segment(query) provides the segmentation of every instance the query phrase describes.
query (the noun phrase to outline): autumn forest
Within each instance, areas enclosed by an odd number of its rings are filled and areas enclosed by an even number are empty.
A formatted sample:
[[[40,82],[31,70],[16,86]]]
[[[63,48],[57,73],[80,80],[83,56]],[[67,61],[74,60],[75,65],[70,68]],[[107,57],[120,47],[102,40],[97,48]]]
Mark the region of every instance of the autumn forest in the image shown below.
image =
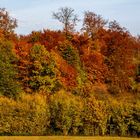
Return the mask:
[[[115,136],[123,136],[140,137],[140,36],[133,36],[127,29],[123,27],[116,21],[108,21],[101,16],[91,11],[85,11],[83,19],[79,19],[75,13],[74,9],[67,7],[63,7],[52,13],[52,17],[62,24],[64,30],[56,30],[44,29],[41,31],[33,31],[27,35],[18,35],[15,31],[18,24],[16,19],[10,16],[9,12],[5,8],[0,8],[0,135],[25,135],[29,136],[42,135],[79,135],[96,136],[100,135]],[[76,26],[79,21],[83,23],[80,31],[76,31]]]

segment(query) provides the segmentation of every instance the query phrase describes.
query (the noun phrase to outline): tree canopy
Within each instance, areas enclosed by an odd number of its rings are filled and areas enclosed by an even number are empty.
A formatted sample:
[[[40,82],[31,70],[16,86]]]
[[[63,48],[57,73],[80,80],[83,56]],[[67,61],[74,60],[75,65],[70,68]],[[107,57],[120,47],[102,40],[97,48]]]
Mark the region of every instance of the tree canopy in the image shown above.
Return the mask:
[[[86,11],[83,20],[83,24],[79,32],[74,32],[73,30],[78,20],[77,16],[72,8],[65,7],[58,9],[60,10],[52,15],[64,25],[64,30],[55,31],[55,30],[44,29],[43,31],[33,31],[27,35],[18,35],[13,31],[17,25],[16,20],[10,17],[8,12],[4,9],[0,8],[0,135],[54,135],[94,135],[127,136],[140,137],[140,36],[132,36],[130,32],[119,24],[117,21],[106,21],[102,16],[90,11]]]

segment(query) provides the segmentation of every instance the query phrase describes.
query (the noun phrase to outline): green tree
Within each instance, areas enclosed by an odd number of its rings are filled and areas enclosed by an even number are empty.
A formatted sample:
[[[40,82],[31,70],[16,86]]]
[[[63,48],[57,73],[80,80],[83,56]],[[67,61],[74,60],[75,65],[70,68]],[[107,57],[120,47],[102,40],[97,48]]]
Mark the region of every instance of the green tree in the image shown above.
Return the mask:
[[[44,46],[40,45],[37,44],[32,47],[30,53],[30,60],[31,62],[29,68],[29,81],[28,81],[30,88],[34,91],[49,92],[47,93],[53,92],[59,88],[60,86],[59,80],[58,82],[56,75],[57,71],[55,64],[55,62],[52,57],[50,53],[46,50]]]
[[[129,121],[131,120],[131,116],[129,116],[129,112],[131,111],[127,104],[125,105],[124,105],[121,103],[120,103],[116,102],[118,103],[113,104],[115,103],[112,103],[110,109],[111,107],[111,116],[110,120],[111,118],[110,125],[110,134],[114,133],[111,131],[113,131],[118,135],[125,136],[127,132],[128,128]]]
[[[70,93],[66,93],[68,92],[61,90],[63,91],[60,91],[56,94],[51,97],[50,106],[51,119],[51,123],[50,123],[53,130],[57,132],[62,133],[64,135],[68,135],[68,134],[71,130],[71,133],[75,135],[76,134],[78,133],[78,129],[81,125],[82,127],[82,115],[83,105],[82,100],[78,97],[76,97]]]
[[[16,55],[14,54],[13,49],[13,45],[11,44],[12,43],[1,39],[0,42],[0,93],[3,95],[10,97],[16,97],[21,89],[21,88],[17,79],[17,71],[14,63],[17,61]]]

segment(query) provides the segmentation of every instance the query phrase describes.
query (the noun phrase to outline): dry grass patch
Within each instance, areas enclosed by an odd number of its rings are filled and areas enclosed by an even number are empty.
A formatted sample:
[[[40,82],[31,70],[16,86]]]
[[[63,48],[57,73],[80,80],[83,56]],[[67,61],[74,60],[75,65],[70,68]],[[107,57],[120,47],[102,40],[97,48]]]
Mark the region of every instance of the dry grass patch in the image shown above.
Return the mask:
[[[28,136],[30,137],[26,136],[14,136],[8,137],[10,136],[2,136],[4,137],[0,137],[0,140],[140,140],[139,138],[135,138],[121,137],[90,137],[74,136]]]

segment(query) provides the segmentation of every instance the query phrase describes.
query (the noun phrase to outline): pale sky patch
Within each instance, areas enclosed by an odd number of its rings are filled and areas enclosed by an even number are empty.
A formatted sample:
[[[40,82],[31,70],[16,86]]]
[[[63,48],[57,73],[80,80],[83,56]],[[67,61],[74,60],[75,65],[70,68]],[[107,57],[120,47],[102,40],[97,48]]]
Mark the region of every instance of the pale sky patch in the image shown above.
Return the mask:
[[[134,35],[140,34],[140,17],[139,19],[140,12],[139,7],[140,9],[140,0],[85,0],[87,1],[81,0],[0,0],[0,7],[2,8],[6,8],[9,12],[11,16],[17,18],[18,22],[18,27],[15,31],[19,34],[29,34],[31,31],[36,30],[36,31],[44,29],[51,29],[55,30],[62,29],[62,25],[56,20],[55,21],[52,17],[52,12],[58,10],[58,8],[67,6],[72,8],[75,9],[75,13],[79,15],[79,17],[81,20],[83,19],[84,11],[92,11],[96,13],[97,14],[101,14],[104,19],[108,19],[109,21],[113,20],[117,20],[120,24],[121,26],[125,27]],[[79,22],[77,29],[81,29],[81,25]]]

